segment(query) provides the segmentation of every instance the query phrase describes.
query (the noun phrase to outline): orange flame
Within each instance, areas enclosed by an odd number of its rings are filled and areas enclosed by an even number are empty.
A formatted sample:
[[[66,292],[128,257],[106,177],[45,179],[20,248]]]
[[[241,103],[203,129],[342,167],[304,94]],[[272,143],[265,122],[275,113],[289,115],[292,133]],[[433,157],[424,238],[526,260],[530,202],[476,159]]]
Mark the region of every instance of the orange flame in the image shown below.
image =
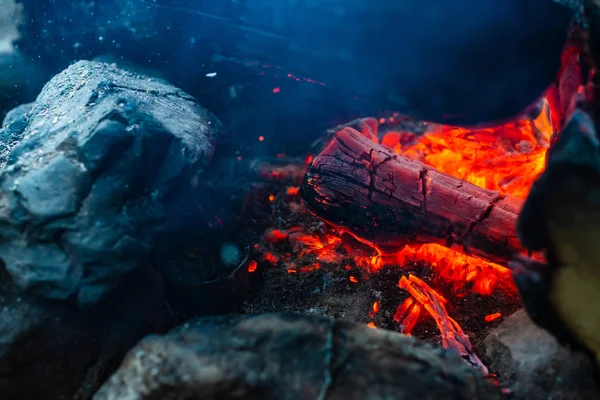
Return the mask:
[[[415,142],[405,145],[400,142],[401,132],[388,132],[383,136],[381,143],[408,157],[419,160],[443,172],[489,190],[494,190],[521,198],[526,197],[533,182],[543,170],[545,163],[545,156],[553,130],[548,102],[544,99],[541,113],[535,120],[523,119],[496,127],[473,130],[449,126],[438,126],[428,133],[422,136]]]
[[[491,295],[498,284],[502,283],[505,289],[514,290],[510,270],[500,265],[484,261],[464,254],[437,244],[424,244],[426,245],[408,246],[392,256],[386,256],[387,262],[395,264],[404,265],[409,262],[420,262],[425,261],[434,268],[436,278],[452,286],[458,296],[459,296],[467,284],[471,284],[471,291],[484,295]]]

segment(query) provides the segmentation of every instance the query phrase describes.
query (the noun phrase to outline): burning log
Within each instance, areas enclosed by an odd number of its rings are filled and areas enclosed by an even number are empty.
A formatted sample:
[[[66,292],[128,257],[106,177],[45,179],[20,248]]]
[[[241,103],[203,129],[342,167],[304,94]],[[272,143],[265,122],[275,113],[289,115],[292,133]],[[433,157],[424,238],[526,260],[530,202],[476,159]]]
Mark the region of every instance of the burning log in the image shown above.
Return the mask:
[[[372,141],[352,128],[343,128],[333,139],[329,145],[313,162],[309,168],[300,191],[302,198],[310,210],[330,223],[343,229],[374,246],[384,253],[396,252],[408,244],[436,243],[499,264],[506,264],[514,255],[524,251],[518,241],[515,227],[522,201],[517,198],[481,188],[438,171],[420,162],[402,156]]]

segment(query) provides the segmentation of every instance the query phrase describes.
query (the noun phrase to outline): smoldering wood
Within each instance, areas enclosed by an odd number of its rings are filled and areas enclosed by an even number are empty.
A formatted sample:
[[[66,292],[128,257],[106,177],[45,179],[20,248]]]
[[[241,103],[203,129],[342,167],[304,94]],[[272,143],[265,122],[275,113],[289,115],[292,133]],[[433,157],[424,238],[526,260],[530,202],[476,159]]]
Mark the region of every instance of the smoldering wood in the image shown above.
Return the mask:
[[[520,199],[477,187],[467,182],[440,172],[418,161],[404,157],[370,140],[351,128],[344,128],[334,138],[325,150],[314,159],[308,170],[300,192],[303,200],[311,211],[329,222],[370,243],[386,253],[398,251],[408,244],[436,243],[499,264],[506,264],[515,254],[525,251],[519,243],[516,232],[516,223],[522,203]]]
[[[481,371],[483,375],[488,375],[488,370],[481,360],[477,356],[468,337],[463,331],[461,327],[449,316],[444,305],[446,300],[430,288],[425,282],[413,275],[409,275],[408,277],[404,276],[399,281],[399,287],[409,292],[418,303],[427,310],[438,326],[440,330],[443,347],[452,349],[471,365]]]
[[[440,399],[503,398],[498,388],[454,354],[411,337],[386,330],[371,329],[363,325],[321,317],[296,314],[265,314],[258,316],[231,316],[193,321],[163,337],[155,336],[147,338],[129,352],[120,368],[93,398],[97,400],[177,398],[212,399],[273,399],[284,400],[307,399],[350,400],[357,399]]]

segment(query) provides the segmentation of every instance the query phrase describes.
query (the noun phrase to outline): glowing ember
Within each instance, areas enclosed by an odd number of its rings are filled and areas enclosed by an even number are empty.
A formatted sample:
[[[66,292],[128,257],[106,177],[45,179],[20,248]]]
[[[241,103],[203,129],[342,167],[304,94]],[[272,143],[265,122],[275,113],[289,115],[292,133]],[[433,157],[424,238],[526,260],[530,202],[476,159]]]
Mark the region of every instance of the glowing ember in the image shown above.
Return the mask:
[[[288,236],[287,232],[281,230],[273,229],[272,230],[268,230],[264,233],[263,237],[267,242],[274,243],[284,240],[285,240],[289,237]]]
[[[279,258],[272,253],[268,252],[264,254],[264,260],[269,262],[272,264],[277,264],[277,263],[279,260]]]
[[[248,272],[252,273],[256,271],[257,269],[258,264],[257,263],[255,260],[252,260],[249,264],[248,268]]]
[[[292,187],[288,187],[286,191],[286,194],[289,196],[294,196],[298,194],[299,192],[299,188],[296,186]]]
[[[485,321],[489,323],[490,322],[494,321],[501,317],[502,315],[502,314],[498,312],[496,313],[490,314],[485,316]]]
[[[418,246],[407,246],[399,252],[391,256],[386,256],[386,261],[391,264],[406,265],[407,262],[421,262],[425,260],[434,268],[437,279],[451,285],[457,295],[461,295],[468,283],[471,291],[484,295],[491,295],[494,290],[499,283],[507,290],[515,291],[510,271],[505,267],[474,258],[437,244],[426,244]]]
[[[376,301],[373,305],[372,310],[369,315],[371,319],[374,318],[375,314],[379,312],[380,305],[379,301]]]
[[[421,305],[417,303],[413,297],[409,297],[400,305],[399,305],[393,318],[399,325],[399,331],[405,334],[410,335],[418,320],[421,314],[422,309]]]
[[[548,102],[544,100],[542,112],[534,121],[523,119],[497,127],[473,130],[439,125],[413,143],[404,145],[401,143],[402,133],[396,132],[388,132],[383,137],[380,143],[408,157],[419,160],[434,167],[440,171],[464,180],[486,189],[495,190],[524,199],[527,195],[532,184],[544,168],[545,156],[553,130]],[[370,122],[368,127],[372,130]]]
[[[487,369],[473,351],[472,346],[469,340],[455,320],[448,315],[444,305],[447,301],[424,282],[413,275],[409,275],[409,277],[402,277],[399,283],[399,287],[409,292],[416,302],[420,303],[423,307],[433,318],[438,326],[442,336],[442,346],[445,348],[452,348],[460,355],[467,360],[474,366],[478,368],[485,374],[487,374]]]

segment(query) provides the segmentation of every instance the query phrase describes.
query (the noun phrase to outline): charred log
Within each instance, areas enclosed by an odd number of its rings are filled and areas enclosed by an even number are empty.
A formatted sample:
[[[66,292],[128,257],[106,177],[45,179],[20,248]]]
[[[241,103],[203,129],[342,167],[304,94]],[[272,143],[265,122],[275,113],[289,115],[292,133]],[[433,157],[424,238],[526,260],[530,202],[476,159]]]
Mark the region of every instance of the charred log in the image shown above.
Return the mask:
[[[325,150],[314,160],[307,173],[301,189],[302,198],[310,210],[332,224],[344,229],[375,246],[384,252],[398,251],[408,244],[437,243],[496,263],[505,264],[513,255],[523,251],[518,241],[515,227],[522,201],[514,197],[501,195],[497,192],[486,190],[438,171],[420,162],[401,156],[386,148],[375,143],[351,128],[345,128],[340,131]]]
[[[176,330],[165,337],[148,337],[129,353],[119,370],[94,397],[98,400],[133,398],[139,399],[176,398],[215,399],[276,399],[280,400],[313,399],[345,400],[394,398],[399,399],[502,399],[500,391],[454,354],[427,344],[408,336],[384,330],[370,329],[363,325],[320,317],[289,314],[267,314],[262,316],[226,317],[199,320]]]

